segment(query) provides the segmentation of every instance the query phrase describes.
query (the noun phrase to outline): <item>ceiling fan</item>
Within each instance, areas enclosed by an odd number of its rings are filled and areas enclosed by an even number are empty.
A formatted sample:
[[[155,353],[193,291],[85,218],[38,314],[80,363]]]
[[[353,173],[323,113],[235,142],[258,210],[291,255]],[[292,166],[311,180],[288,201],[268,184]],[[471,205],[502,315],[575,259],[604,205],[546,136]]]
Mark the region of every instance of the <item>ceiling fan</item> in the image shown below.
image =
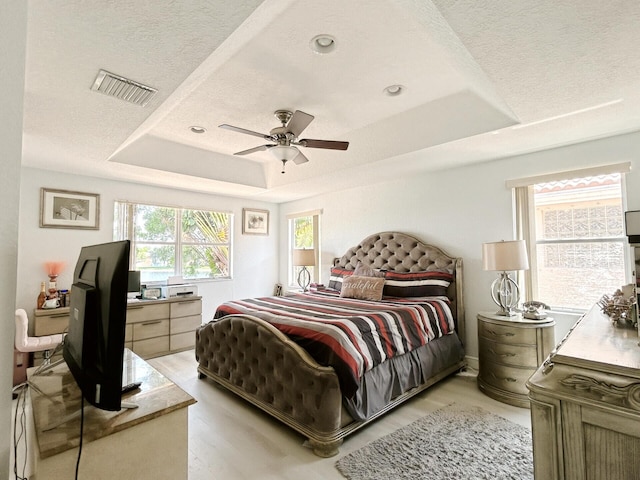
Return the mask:
[[[219,125],[219,127],[238,132],[263,138],[271,143],[234,153],[234,155],[244,155],[266,150],[272,153],[283,165],[282,173],[285,173],[284,169],[287,162],[291,160],[296,164],[300,164],[310,161],[296,146],[315,148],[342,150],[347,150],[350,142],[310,139],[297,139],[303,130],[313,121],[314,116],[298,110],[293,113],[287,110],[278,110],[273,113],[283,125],[273,128],[268,135],[226,124]]]

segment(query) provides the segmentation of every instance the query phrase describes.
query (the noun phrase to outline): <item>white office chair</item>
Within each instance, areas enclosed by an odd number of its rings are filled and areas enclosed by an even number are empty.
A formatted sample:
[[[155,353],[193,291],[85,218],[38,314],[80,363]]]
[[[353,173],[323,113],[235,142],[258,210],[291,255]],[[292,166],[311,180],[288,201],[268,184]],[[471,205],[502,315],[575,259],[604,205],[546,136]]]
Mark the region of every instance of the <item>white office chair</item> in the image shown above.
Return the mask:
[[[32,352],[43,351],[45,363],[49,362],[53,351],[63,340],[63,334],[58,334],[36,337],[30,337],[28,334],[28,317],[25,309],[17,309],[15,312],[15,346],[18,351],[27,353]]]

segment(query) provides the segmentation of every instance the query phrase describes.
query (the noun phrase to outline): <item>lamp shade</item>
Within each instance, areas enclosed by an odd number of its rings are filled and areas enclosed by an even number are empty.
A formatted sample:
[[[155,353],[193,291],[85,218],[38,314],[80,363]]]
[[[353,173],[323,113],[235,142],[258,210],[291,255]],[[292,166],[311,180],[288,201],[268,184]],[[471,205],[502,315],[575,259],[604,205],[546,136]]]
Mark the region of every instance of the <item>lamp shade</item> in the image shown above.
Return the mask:
[[[278,160],[283,161],[290,161],[294,159],[299,153],[298,149],[292,146],[282,145],[277,145],[269,148],[269,152]]]
[[[525,270],[529,268],[526,244],[524,240],[516,240],[514,241],[502,241],[498,242],[484,243],[482,252],[483,262],[483,269],[493,271],[506,271]]]
[[[293,266],[315,266],[315,251],[312,249],[293,249]]]

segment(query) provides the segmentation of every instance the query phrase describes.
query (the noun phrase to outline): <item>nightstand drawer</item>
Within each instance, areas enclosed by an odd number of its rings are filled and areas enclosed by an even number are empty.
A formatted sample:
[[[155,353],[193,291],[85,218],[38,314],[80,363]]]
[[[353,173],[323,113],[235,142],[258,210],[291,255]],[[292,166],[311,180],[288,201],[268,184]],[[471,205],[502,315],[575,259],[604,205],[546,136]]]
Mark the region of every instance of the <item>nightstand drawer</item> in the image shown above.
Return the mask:
[[[479,360],[481,364],[488,362],[495,364],[520,367],[529,367],[533,369],[538,368],[537,350],[535,345],[530,346],[524,345],[516,345],[486,340],[480,344],[479,355]]]
[[[512,367],[494,364],[490,366],[489,371],[484,370],[479,378],[485,383],[502,390],[527,396],[529,391],[526,386],[526,382],[535,371],[535,369],[531,369]]]
[[[507,325],[508,326],[487,322],[479,322],[478,327],[479,335],[489,340],[501,343],[531,345],[536,345],[537,341],[535,328],[519,328],[515,326]]]

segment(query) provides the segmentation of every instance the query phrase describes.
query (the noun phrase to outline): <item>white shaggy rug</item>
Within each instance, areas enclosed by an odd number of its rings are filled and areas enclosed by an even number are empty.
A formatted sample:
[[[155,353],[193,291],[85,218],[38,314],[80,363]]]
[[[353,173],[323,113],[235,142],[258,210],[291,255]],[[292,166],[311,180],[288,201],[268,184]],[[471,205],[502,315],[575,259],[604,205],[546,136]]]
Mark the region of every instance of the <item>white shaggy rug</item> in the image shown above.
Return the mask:
[[[531,435],[530,429],[478,408],[452,404],[428,415],[339,459],[335,464],[343,476],[350,480],[426,479],[431,480],[533,480],[533,461]]]

